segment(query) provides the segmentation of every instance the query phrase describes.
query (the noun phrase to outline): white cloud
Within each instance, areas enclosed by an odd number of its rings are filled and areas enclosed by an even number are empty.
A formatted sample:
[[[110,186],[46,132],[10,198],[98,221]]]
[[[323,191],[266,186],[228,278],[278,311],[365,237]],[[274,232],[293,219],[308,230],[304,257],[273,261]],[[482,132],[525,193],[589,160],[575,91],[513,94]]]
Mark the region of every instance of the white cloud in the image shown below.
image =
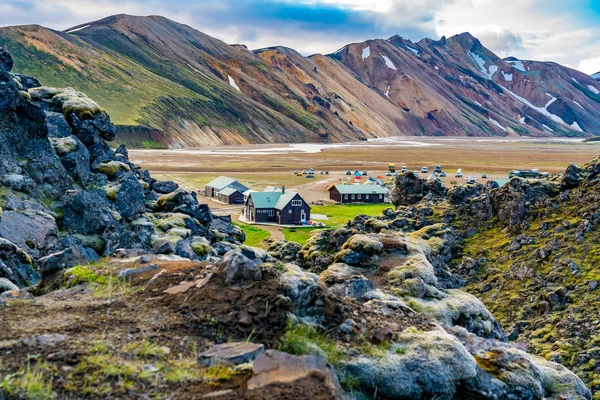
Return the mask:
[[[413,40],[418,40],[425,36],[437,39],[443,35],[449,36],[467,31],[479,38],[484,45],[502,57],[512,55],[520,58],[553,61],[588,72],[599,69],[600,49],[600,25],[581,15],[582,0],[563,1],[559,0],[218,0],[170,0],[2,0],[0,4],[0,25],[30,24],[35,23],[60,30],[115,14],[125,13],[137,15],[161,15],[189,25],[229,43],[243,43],[253,48],[281,45],[291,47],[304,54],[332,52],[348,43],[379,37],[386,38],[396,33]],[[267,6],[251,7],[261,1],[279,5],[306,6],[307,10],[336,7],[349,15],[343,26],[328,24],[327,20],[311,20],[311,13],[297,18],[284,18]]]
[[[598,72],[600,72],[600,57],[596,57],[596,58],[585,59],[580,62],[578,68],[581,71],[588,74],[594,74]]]

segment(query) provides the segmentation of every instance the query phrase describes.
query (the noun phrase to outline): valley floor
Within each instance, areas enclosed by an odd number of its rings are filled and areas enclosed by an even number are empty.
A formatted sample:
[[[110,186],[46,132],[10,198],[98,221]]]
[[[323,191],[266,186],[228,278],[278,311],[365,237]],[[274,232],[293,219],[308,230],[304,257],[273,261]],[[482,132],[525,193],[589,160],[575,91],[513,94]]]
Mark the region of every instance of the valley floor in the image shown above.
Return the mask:
[[[283,186],[298,191],[307,201],[316,201],[327,197],[324,190],[328,184],[347,180],[346,171],[367,170],[370,176],[384,176],[390,162],[395,162],[398,169],[404,164],[411,170],[419,170],[426,165],[431,170],[438,164],[449,174],[444,183],[449,186],[463,181],[453,176],[460,167],[465,178],[470,176],[484,182],[480,175],[486,172],[488,179],[506,180],[510,170],[535,168],[552,173],[562,172],[569,163],[584,163],[598,155],[600,151],[600,144],[582,143],[581,139],[427,138],[412,138],[382,139],[366,142],[327,145],[315,144],[233,146],[176,150],[130,150],[131,160],[159,177],[173,179],[195,190],[203,189],[205,184],[220,175],[227,175],[237,179],[253,189],[260,190],[269,185]],[[315,179],[294,176],[293,171],[315,168]],[[218,203],[211,202],[211,208],[219,209]],[[329,175],[321,175],[320,171],[329,171]],[[425,178],[430,174],[419,174]]]

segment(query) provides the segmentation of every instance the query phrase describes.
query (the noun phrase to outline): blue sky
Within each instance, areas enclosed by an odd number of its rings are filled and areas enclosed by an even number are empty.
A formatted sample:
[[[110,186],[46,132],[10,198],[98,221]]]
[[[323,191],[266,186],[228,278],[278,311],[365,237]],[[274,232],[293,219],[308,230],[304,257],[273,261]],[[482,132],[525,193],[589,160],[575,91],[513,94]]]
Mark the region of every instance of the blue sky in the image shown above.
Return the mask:
[[[280,45],[291,47],[306,55],[314,53],[331,53],[346,44],[373,38],[386,38],[398,34],[414,41],[427,37],[436,39],[467,31],[480,38],[483,44],[501,56],[513,55],[520,58],[553,61],[590,73],[600,71],[600,0],[3,0],[0,4],[0,26],[33,23],[60,30],[115,14],[124,13],[138,15],[162,15],[188,25],[230,43],[243,43],[252,48]]]

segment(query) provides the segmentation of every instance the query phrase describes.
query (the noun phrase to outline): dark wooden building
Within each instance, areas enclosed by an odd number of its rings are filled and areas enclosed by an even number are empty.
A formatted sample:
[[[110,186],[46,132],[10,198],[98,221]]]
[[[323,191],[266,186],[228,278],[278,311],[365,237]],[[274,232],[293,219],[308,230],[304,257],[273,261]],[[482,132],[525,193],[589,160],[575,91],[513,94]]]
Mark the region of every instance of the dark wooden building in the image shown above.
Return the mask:
[[[296,192],[286,192],[284,188],[281,192],[251,192],[247,200],[245,214],[248,221],[260,223],[276,223],[282,225],[296,225],[305,223],[310,220],[310,207],[302,197]]]
[[[329,188],[328,189],[330,199],[342,204],[355,203],[362,203],[369,204],[384,203],[388,194],[388,190],[384,187],[379,185],[336,185]]]
[[[238,205],[244,204],[244,194],[237,190],[233,188],[226,188],[220,191],[219,190],[217,197],[220,202],[227,204],[240,204]]]
[[[218,197],[218,193],[223,190],[227,188],[232,188],[242,193],[243,193],[250,189],[235,179],[225,176],[221,176],[208,183],[205,187],[205,192],[206,196],[211,197]]]

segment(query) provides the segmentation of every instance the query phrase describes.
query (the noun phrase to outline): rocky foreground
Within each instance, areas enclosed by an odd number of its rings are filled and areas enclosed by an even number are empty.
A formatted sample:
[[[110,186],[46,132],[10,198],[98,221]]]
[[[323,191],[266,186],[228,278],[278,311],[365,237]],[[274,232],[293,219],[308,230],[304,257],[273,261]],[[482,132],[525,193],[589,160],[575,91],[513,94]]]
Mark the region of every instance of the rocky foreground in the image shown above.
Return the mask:
[[[399,208],[376,218],[360,216],[340,229],[317,231],[304,246],[291,242],[265,241],[260,249],[243,246],[244,234],[227,219],[214,217],[208,208],[197,203],[195,195],[170,182],[158,182],[129,161],[124,146],[113,151],[106,142],[114,138],[114,127],[99,105],[75,90],[42,88],[35,79],[10,73],[13,61],[3,52],[0,61],[0,341],[0,398],[69,398],[356,399],[592,399],[592,393],[577,375],[554,361],[566,362],[559,357],[526,353],[526,343],[510,344],[503,327],[478,298],[458,288],[480,276],[487,263],[480,257],[456,261],[472,240],[494,224],[506,226],[506,235],[533,227],[527,220],[541,203],[550,206],[565,195],[566,185],[577,187],[593,181],[597,169],[573,170],[558,183],[531,184],[516,179],[505,188],[463,187],[449,192],[436,182],[425,182],[410,174],[399,176],[394,198]],[[512,340],[532,327],[520,323],[518,333],[509,333]],[[573,298],[578,288],[564,288],[564,298]],[[503,303],[517,313],[521,303]],[[501,244],[490,242],[491,251]]]

